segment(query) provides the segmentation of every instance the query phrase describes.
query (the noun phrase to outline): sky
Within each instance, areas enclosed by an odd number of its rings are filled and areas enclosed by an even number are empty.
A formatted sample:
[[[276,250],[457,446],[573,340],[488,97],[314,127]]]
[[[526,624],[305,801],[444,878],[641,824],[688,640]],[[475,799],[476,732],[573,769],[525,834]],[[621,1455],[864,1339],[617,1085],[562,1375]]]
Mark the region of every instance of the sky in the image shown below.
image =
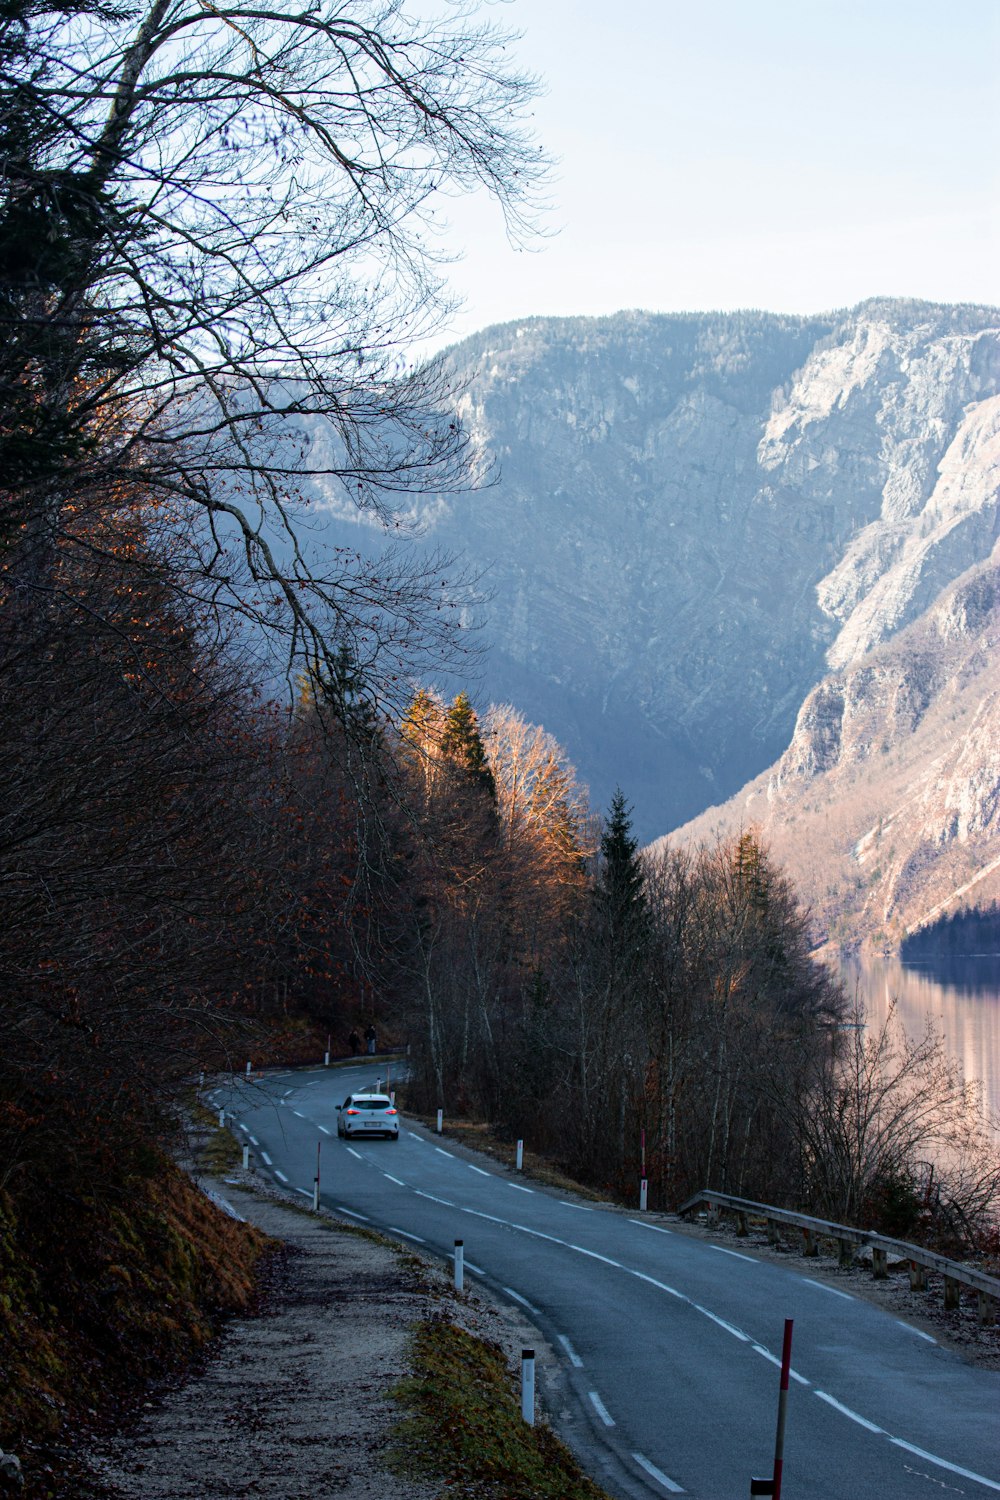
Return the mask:
[[[751,308],[816,313],[881,295],[1000,304],[1000,135],[997,88],[1000,71],[1000,0],[529,0],[482,0],[482,14],[523,34],[512,51],[520,68],[540,76],[546,93],[533,107],[537,136],[555,159],[543,236],[527,251],[509,247],[498,210],[483,198],[452,203],[447,246],[464,257],[449,270],[449,283],[464,305],[433,344],[437,348],[493,323],[540,315],[607,314],[626,307],[665,311]]]

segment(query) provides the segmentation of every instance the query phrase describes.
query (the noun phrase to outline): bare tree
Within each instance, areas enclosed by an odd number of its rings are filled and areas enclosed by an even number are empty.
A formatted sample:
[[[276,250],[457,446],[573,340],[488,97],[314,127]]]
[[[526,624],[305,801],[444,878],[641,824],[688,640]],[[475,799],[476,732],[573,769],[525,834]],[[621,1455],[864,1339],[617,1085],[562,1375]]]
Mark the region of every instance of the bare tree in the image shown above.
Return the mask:
[[[140,482],[174,522],[174,579],[204,602],[244,612],[258,628],[280,630],[290,653],[328,668],[344,643],[367,670],[372,697],[391,696],[401,651],[440,650],[459,623],[444,607],[439,576],[411,570],[400,556],[370,564],[348,554],[325,556],[310,540],[307,499],[346,508],[391,531],[402,525],[398,497],[470,483],[465,443],[435,371],[407,371],[402,356],[408,340],[430,329],[446,304],[433,234],[447,194],[484,186],[499,201],[511,233],[522,233],[539,183],[540,158],[522,126],[533,83],[509,70],[506,34],[475,19],[475,5],[455,7],[444,22],[415,20],[399,0],[317,0],[308,6],[152,0],[144,10],[46,5],[13,5],[0,27],[6,81],[0,93],[0,316],[3,320],[0,445],[4,459],[34,454],[34,463],[5,462],[7,531],[18,540],[20,585],[45,586],[60,537],[79,542],[79,505],[107,503],[109,483],[124,471]]]
[[[959,1063],[948,1055],[943,1038],[929,1026],[916,1042],[905,1036],[893,1004],[880,1027],[870,1032],[863,1005],[858,1002],[826,1052],[807,1089],[798,1097],[795,1123],[801,1149],[809,1202],[821,1213],[835,1220],[906,1233],[937,1234],[968,1245],[995,1212],[1000,1196],[1000,1166],[982,1110],[981,1086],[964,1081]]]

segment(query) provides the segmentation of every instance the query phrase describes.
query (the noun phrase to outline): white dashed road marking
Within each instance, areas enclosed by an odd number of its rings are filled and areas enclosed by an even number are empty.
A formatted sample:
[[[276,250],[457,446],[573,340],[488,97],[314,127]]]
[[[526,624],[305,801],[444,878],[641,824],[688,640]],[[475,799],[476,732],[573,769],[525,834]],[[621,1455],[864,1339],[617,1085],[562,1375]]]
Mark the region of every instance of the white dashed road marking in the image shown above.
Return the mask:
[[[598,1415],[606,1426],[611,1427],[615,1425],[615,1421],[610,1415],[601,1399],[596,1391],[589,1391],[588,1396]]]
[[[899,1438],[891,1437],[889,1442],[936,1466],[982,1485],[995,1492],[1000,1492],[1000,1483],[996,1482],[969,1470],[942,1459]]]
[[[523,1306],[534,1315],[538,1315],[539,1310],[524,1297],[514,1290],[508,1287],[504,1287],[502,1291]]]
[[[810,1278],[802,1278],[806,1283],[846,1300],[855,1300],[851,1295],[820,1282],[814,1280]]]
[[[583,1364],[583,1360],[574,1349],[569,1339],[563,1334],[558,1335],[560,1341],[564,1347],[572,1365],[577,1368],[582,1368]]]
[[[727,1249],[723,1247],[709,1244],[708,1248],[720,1253],[730,1256],[752,1264],[757,1264],[756,1260],[752,1257]]]
[[[670,1493],[681,1494],[685,1493],[681,1486],[673,1481],[640,1453],[636,1452],[631,1456],[650,1476]]]

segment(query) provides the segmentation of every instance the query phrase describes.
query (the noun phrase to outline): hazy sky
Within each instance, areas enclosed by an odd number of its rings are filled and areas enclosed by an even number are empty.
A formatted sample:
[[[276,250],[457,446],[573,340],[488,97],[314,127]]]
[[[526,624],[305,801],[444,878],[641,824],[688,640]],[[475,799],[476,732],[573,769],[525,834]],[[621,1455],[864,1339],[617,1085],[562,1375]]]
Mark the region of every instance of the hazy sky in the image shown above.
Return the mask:
[[[524,34],[515,51],[523,69],[542,75],[547,91],[535,108],[539,137],[557,159],[551,190],[550,236],[529,253],[508,248],[496,209],[475,201],[453,205],[452,240],[466,253],[449,278],[466,305],[441,344],[492,323],[535,314],[600,314],[631,306],[664,311],[754,306],[777,311],[817,312],[879,294],[1000,304],[998,80],[1000,76],[1000,0],[562,0],[492,0],[483,11]]]

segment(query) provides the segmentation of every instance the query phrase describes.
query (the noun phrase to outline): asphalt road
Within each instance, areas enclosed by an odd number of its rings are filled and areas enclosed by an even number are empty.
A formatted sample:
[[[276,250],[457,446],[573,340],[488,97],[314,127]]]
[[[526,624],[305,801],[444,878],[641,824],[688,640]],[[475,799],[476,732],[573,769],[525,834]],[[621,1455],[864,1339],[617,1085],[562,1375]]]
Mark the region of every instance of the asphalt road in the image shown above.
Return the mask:
[[[386,1071],[379,1061],[348,1068],[288,1072],[216,1089],[212,1100],[231,1114],[261,1169],[311,1199],[319,1144],[323,1205],[442,1256],[453,1256],[455,1239],[463,1239],[466,1276],[522,1306],[563,1361],[557,1397],[561,1428],[597,1479],[622,1497],[685,1494],[710,1500],[749,1496],[751,1475],[769,1475],[772,1463],[783,1321],[794,1318],[793,1368],[786,1433],[783,1500],[847,1500],[851,1497],[909,1500],[1000,1494],[1000,1373],[966,1365],[918,1329],[798,1270],[701,1242],[633,1213],[596,1207],[534,1184],[403,1119],[399,1142],[337,1140],[335,1105]]]

